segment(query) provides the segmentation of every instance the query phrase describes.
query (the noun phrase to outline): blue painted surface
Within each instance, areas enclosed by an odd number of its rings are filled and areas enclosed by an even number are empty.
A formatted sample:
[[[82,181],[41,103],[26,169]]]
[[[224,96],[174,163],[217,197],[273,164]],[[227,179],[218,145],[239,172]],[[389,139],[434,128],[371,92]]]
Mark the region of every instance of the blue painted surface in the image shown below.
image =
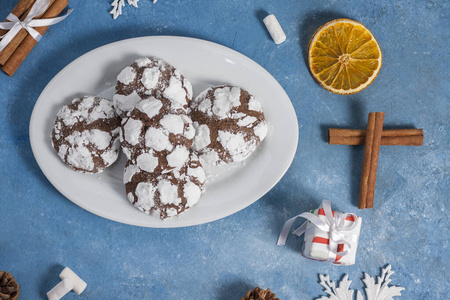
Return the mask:
[[[0,229],[0,268],[11,272],[21,285],[21,299],[44,299],[46,292],[58,282],[58,275],[64,266],[69,266],[89,284],[82,296],[71,293],[65,299],[238,299],[254,286],[270,288],[282,299],[313,299],[323,294],[317,274],[328,274],[337,281],[346,272],[353,281],[352,286],[361,290],[363,271],[374,276],[389,262],[395,271],[392,283],[406,287],[402,299],[448,299],[450,293],[449,282],[449,113],[450,109],[449,54],[449,3],[445,1],[382,0],[378,1],[268,1],[159,0],[155,5],[146,0],[139,1],[140,8],[124,7],[124,14],[114,21],[108,13],[110,1],[73,1],[71,5],[75,10],[67,20],[51,28],[29,56],[13,78],[0,74]],[[202,38],[233,48],[258,62],[276,78],[290,97],[297,113],[300,130],[298,150],[292,165],[283,179],[264,197],[249,207],[229,217],[212,223],[181,229],[154,229],[133,227],[103,219],[80,208],[59,194],[42,174],[31,152],[28,131],[29,119],[36,99],[53,76],[74,59],[95,48],[117,40],[146,35],[178,35]],[[305,62],[306,46],[313,32],[325,22],[338,17],[348,17],[364,23],[378,39],[384,54],[383,68],[371,87],[353,96],[334,95],[318,86],[309,74]],[[285,220],[296,214],[317,207],[323,198],[331,199],[336,210],[358,213],[364,219],[356,265],[348,267],[338,267],[305,259],[298,254],[302,240],[291,236],[286,247],[275,246],[276,238]],[[356,208],[363,151],[363,147],[331,146],[326,143],[327,127],[365,128],[368,111],[386,111],[385,128],[424,128],[425,140],[423,147],[381,147],[374,209],[361,211]],[[261,21],[267,13],[275,13],[285,31],[288,41],[278,46],[271,41]],[[0,6],[0,15],[5,17],[17,1],[8,1]]]

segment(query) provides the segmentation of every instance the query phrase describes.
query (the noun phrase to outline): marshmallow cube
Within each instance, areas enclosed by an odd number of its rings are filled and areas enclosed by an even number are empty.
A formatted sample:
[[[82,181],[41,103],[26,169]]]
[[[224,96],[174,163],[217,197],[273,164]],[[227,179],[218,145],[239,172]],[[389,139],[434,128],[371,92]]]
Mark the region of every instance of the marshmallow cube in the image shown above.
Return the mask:
[[[276,17],[272,14],[271,14],[266,17],[263,20],[264,23],[272,38],[276,44],[280,44],[286,40],[286,36],[283,30]]]
[[[73,272],[70,268],[66,267],[60,274],[59,276],[63,281],[67,279],[70,280],[73,284],[73,290],[76,294],[80,295],[85,289],[87,285],[80,277]]]
[[[63,279],[63,280],[48,292],[47,293],[48,300],[58,300],[60,299],[73,289],[73,284],[71,280],[69,279]]]

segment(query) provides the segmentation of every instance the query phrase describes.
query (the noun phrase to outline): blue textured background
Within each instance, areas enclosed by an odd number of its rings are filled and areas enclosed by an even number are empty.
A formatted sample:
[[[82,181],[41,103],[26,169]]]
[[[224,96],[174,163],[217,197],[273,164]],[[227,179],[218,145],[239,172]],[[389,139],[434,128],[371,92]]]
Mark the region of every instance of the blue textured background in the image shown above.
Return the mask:
[[[66,299],[238,299],[254,286],[270,288],[282,299],[313,299],[323,294],[317,274],[328,274],[337,281],[346,272],[353,281],[352,287],[362,289],[363,271],[375,277],[389,262],[394,269],[393,284],[404,286],[403,299],[449,299],[449,113],[450,86],[449,77],[449,1],[411,1],[319,1],[311,0],[259,1],[161,0],[154,4],[147,0],[141,0],[139,9],[127,5],[122,16],[114,21],[108,13],[110,0],[85,1],[73,0],[70,6],[76,10],[67,20],[51,28],[12,79],[0,73],[0,261],[0,268],[11,272],[21,285],[21,299],[44,299],[46,292],[58,282],[58,273],[68,265],[88,283],[87,289],[80,297],[71,292]],[[280,183],[261,199],[249,207],[229,217],[212,223],[181,229],[154,229],[133,227],[100,218],[78,207],[56,191],[41,172],[33,157],[29,143],[28,126],[33,106],[40,93],[53,76],[74,59],[95,48],[122,39],[148,35],[177,35],[201,38],[228,46],[248,56],[266,68],[282,85],[291,99],[297,113],[300,130],[298,150],[292,165]],[[383,66],[378,77],[369,88],[353,96],[334,95],[319,87],[309,74],[305,62],[306,46],[313,32],[325,22],[338,17],[348,17],[364,23],[375,35],[383,51]],[[356,265],[348,267],[338,267],[305,259],[298,254],[302,240],[291,236],[286,247],[275,246],[276,239],[284,221],[295,214],[315,208],[323,198],[331,199],[335,210],[358,213],[364,219]],[[365,128],[368,111],[386,111],[385,128],[424,128],[425,140],[423,147],[381,147],[374,210],[356,209],[363,152],[363,147],[331,146],[326,143],[326,130],[330,127]],[[272,42],[261,22],[268,13],[275,13],[285,31],[288,41],[278,46]],[[5,17],[17,1],[2,1],[0,16]]]

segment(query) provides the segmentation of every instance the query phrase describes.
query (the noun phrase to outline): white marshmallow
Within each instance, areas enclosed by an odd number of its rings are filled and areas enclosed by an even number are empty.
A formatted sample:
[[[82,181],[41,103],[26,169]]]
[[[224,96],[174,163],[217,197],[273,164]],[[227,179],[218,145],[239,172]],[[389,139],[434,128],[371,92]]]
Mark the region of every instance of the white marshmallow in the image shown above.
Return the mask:
[[[65,296],[68,292],[72,290],[79,295],[84,291],[87,285],[84,281],[73,272],[70,268],[66,267],[59,275],[62,281],[58,284],[51,290],[47,294],[48,300],[58,300]]]
[[[264,23],[272,38],[276,44],[280,44],[286,40],[286,36],[281,26],[276,18],[273,14],[271,14],[266,17],[263,20]]]
[[[49,300],[58,300],[60,299],[73,289],[73,284],[71,280],[69,279],[64,279],[47,293],[47,296]]]
[[[84,291],[87,285],[80,277],[73,272],[70,268],[66,267],[60,274],[59,276],[62,280],[67,279],[71,280],[73,284],[73,291],[79,295]]]

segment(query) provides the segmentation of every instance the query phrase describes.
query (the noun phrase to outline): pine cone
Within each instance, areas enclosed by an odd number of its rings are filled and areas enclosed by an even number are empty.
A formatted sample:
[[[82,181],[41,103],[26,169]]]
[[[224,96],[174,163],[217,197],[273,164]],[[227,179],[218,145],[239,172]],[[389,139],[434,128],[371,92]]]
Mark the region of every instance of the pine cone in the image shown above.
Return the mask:
[[[4,271],[0,271],[0,299],[3,300],[17,300],[19,297],[19,293],[20,287],[17,283],[13,276],[9,273]]]
[[[269,290],[271,289],[264,290],[258,287],[255,287],[252,291],[248,291],[246,294],[246,296],[241,298],[241,300],[280,300],[280,299],[275,297],[277,296]]]

